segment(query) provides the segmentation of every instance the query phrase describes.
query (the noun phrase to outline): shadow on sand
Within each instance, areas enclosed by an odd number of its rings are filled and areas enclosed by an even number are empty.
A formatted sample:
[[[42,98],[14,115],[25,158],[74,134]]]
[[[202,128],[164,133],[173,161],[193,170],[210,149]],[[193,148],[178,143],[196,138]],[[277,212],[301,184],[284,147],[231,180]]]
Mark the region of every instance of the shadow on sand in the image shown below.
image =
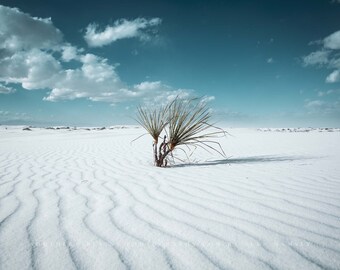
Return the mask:
[[[180,164],[172,166],[173,167],[182,167],[201,166],[208,166],[226,164],[244,164],[255,163],[276,162],[293,161],[298,160],[302,160],[313,159],[317,157],[297,156],[278,156],[264,155],[262,156],[253,156],[247,157],[233,158],[229,158],[218,160],[208,161],[200,163],[188,163]]]

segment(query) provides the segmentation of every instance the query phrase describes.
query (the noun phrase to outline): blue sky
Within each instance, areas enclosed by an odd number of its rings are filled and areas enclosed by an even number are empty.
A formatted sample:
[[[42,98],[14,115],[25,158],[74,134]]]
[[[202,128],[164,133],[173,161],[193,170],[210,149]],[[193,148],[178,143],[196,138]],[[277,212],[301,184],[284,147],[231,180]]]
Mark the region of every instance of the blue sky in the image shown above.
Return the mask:
[[[135,105],[144,104],[151,106],[163,103],[177,95],[206,97],[213,111],[216,119],[222,126],[340,126],[340,0],[329,0],[195,1],[49,1],[34,0],[30,1],[0,0],[0,124],[67,125],[95,125],[134,124]]]

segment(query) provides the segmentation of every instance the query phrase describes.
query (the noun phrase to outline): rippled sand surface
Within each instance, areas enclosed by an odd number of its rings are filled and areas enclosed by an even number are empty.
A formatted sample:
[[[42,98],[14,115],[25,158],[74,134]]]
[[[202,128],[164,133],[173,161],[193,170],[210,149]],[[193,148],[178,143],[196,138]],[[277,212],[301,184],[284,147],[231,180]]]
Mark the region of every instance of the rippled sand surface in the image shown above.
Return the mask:
[[[30,131],[24,131],[20,128],[10,128],[6,130],[2,127],[0,131],[0,269],[202,269],[340,269],[340,132],[320,132],[316,129],[308,132],[265,132],[253,129],[228,129],[231,135],[218,140],[227,154],[227,158],[198,149],[188,162],[180,150],[178,154],[184,162],[177,161],[172,168],[155,168],[152,164],[152,147],[150,138],[145,136],[133,142],[144,130],[135,128],[104,130],[51,130],[34,128]]]

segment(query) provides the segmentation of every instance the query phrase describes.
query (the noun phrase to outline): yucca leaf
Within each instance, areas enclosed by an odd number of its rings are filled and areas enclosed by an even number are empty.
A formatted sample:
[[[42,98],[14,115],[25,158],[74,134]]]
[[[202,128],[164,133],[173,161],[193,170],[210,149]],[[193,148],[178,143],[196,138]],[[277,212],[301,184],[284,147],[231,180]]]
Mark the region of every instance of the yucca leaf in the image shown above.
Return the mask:
[[[145,128],[147,132],[151,135],[154,140],[155,143],[158,143],[158,139],[167,124],[166,115],[167,108],[161,107],[151,110],[147,108],[143,107],[138,107],[137,112],[137,117],[136,121],[143,127]]]

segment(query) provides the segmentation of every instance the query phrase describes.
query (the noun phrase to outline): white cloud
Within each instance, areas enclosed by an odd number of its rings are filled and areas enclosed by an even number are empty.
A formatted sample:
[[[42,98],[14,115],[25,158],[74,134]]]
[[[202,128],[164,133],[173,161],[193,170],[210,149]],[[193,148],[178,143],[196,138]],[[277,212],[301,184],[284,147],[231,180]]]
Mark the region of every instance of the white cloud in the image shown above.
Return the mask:
[[[11,87],[6,86],[0,83],[0,94],[7,94],[14,93],[15,91],[15,89]]]
[[[339,100],[335,101],[314,100],[306,100],[305,103],[305,107],[307,110],[308,114],[326,115],[339,114],[340,112],[340,104]]]
[[[120,79],[115,70],[114,66],[108,64],[107,59],[96,56],[92,54],[86,54],[79,57],[82,64],[80,68],[75,69],[61,70],[56,78],[50,86],[52,90],[45,100],[51,101],[66,100],[70,100],[78,98],[88,98],[95,101],[100,101],[117,102],[125,98],[124,93],[120,90],[127,87]]]
[[[169,87],[165,85],[161,85],[163,84],[159,81],[149,82],[151,81],[146,81],[139,84],[134,85],[134,89],[141,91],[150,91],[160,90],[162,88],[168,89]]]
[[[336,54],[330,59],[329,63],[329,67],[331,68],[335,68],[340,69],[340,55]]]
[[[73,45],[64,41],[62,33],[55,27],[50,19],[35,18],[15,8],[9,8],[0,5],[0,82],[19,84],[26,90],[46,89],[50,91],[44,99],[48,101],[71,100],[81,98],[86,98],[93,101],[100,101],[114,103],[130,100],[135,100],[149,102],[162,102],[178,95],[184,96],[192,94],[194,90],[175,89],[159,81],[153,82],[147,81],[131,86],[122,81],[116,71],[116,65],[109,63],[108,59],[87,53]],[[140,18],[133,21],[121,20],[110,26],[102,34],[94,31],[93,44],[104,44],[122,38],[132,37],[145,38],[148,34],[148,29],[160,24],[161,20],[157,18],[149,20]],[[73,68],[69,69],[65,68],[65,62],[73,60]],[[11,88],[1,85],[1,92],[12,92]],[[108,35],[109,39],[105,39]]]
[[[145,40],[150,38],[147,29],[153,28],[161,23],[161,18],[155,18],[148,20],[144,18],[138,18],[131,21],[124,19],[119,20],[115,21],[112,26],[108,25],[103,31],[98,30],[98,25],[94,23],[87,26],[84,38],[90,47],[101,47],[109,44],[121,39],[137,37]]]
[[[319,51],[313,52],[303,58],[303,62],[305,66],[316,65],[323,65],[328,63],[329,62],[328,57],[330,55],[330,51],[323,50]]]
[[[191,89],[176,89],[159,81],[146,81],[139,84],[134,85],[132,90],[128,91],[130,96],[136,97],[140,97],[142,101],[146,104],[150,106],[159,105],[164,105],[178,97],[181,98],[188,98],[195,97],[195,91]],[[216,97],[210,96],[204,96],[202,99],[203,102],[207,102],[211,101]]]
[[[332,83],[339,82],[340,80],[340,70],[336,70],[334,71],[330,74],[327,76],[326,81],[328,83]]]
[[[321,97],[334,94],[338,94],[340,93],[340,89],[329,89],[331,90],[324,91],[320,91],[318,92],[318,96]]]
[[[328,95],[335,93],[340,93],[340,89],[336,90],[332,89],[329,90],[325,93]]]
[[[201,102],[206,103],[210,102],[214,100],[215,100],[215,96],[204,96],[201,100]]]
[[[146,104],[153,105],[158,104],[164,104],[175,99],[177,97],[186,98],[194,95],[194,90],[188,89],[175,89],[168,85],[164,84],[159,81],[149,82],[151,81],[146,81],[139,84],[134,85],[132,93],[136,96],[141,96],[143,100]]]
[[[17,52],[10,57],[0,59],[0,81],[3,81],[7,83],[21,83],[23,88],[30,90],[48,88],[55,79],[61,69],[60,63],[50,54],[41,50],[36,49],[32,49],[28,51],[21,51]]]
[[[336,49],[340,49],[340,31],[338,31],[330,35],[324,39],[324,47],[326,48],[335,50]]]
[[[325,101],[317,100],[313,100],[311,101],[307,101],[307,104],[306,102],[305,107],[311,109],[311,108],[314,109],[318,109],[325,105],[326,103]]]
[[[3,111],[0,110],[0,123],[10,123],[8,124],[16,123],[21,123],[24,121],[30,120],[31,118],[27,113],[23,112],[19,112]]]
[[[313,52],[306,56],[302,58],[304,66],[311,66],[315,65],[320,66],[324,66],[331,69],[337,69],[327,76],[326,81],[328,83],[334,83],[340,81],[340,56],[339,52],[340,48],[340,31],[336,31],[322,40],[323,41],[311,42],[314,44],[322,45],[322,48],[317,51]]]
[[[82,56],[81,57],[81,61],[83,64],[81,69],[84,76],[86,78],[92,81],[97,82],[104,82],[107,80],[114,79],[117,83],[119,80],[118,76],[116,73],[113,66],[109,64],[108,63],[107,59],[103,58],[101,58],[92,54],[87,54]]]
[[[61,57],[63,61],[68,62],[72,60],[78,60],[80,55],[83,51],[82,49],[78,49],[78,48],[69,44],[67,44],[61,47],[61,53],[62,53]]]
[[[82,57],[83,65],[80,69],[74,70],[66,70],[59,78],[54,87],[45,100],[49,101],[70,100],[81,98],[87,98],[93,101],[98,101],[114,103],[131,100],[138,100],[143,101],[148,104],[155,104],[164,103],[178,96],[183,96],[181,97],[192,95],[195,91],[186,89],[175,89],[158,81],[151,82],[149,81],[142,82],[131,87],[122,82],[116,73],[112,66],[108,65],[106,60],[93,55],[88,54]]]
[[[8,83],[21,83],[24,88],[28,89],[43,88],[48,86],[48,82],[61,68],[59,63],[52,54],[53,51],[59,50],[63,35],[58,29],[54,27],[50,18],[47,19],[37,18],[24,13],[15,8],[11,8],[0,5],[0,81]]]
[[[267,61],[268,64],[272,64],[274,62],[273,58],[268,58]]]
[[[50,17],[45,19],[33,17],[27,14],[23,13],[17,8],[11,8],[0,5],[0,54],[10,55],[11,53],[22,49],[27,50],[34,48],[45,49],[49,49],[58,45],[61,41],[63,36],[59,29],[54,27]]]

